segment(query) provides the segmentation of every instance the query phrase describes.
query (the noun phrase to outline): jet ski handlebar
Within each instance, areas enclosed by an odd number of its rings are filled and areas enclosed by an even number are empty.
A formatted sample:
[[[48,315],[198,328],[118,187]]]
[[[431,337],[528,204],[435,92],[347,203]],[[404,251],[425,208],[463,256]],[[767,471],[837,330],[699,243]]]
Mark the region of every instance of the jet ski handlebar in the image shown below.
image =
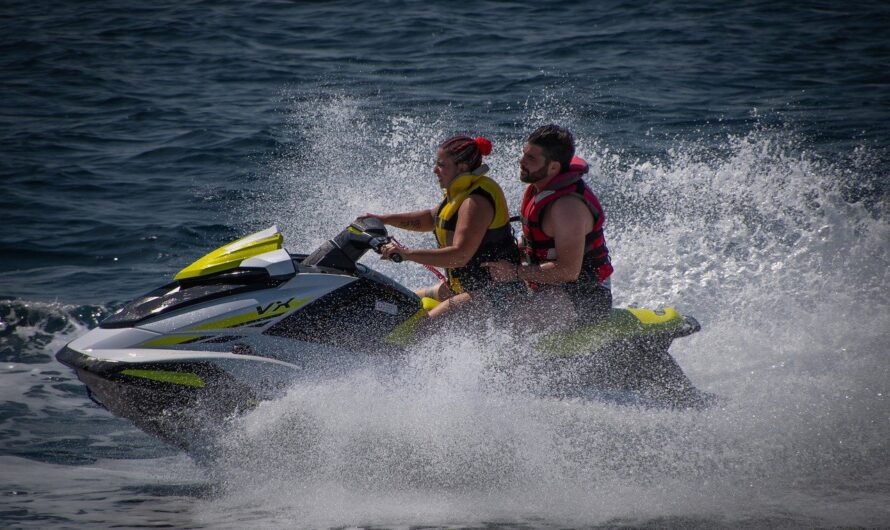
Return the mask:
[[[369,240],[369,245],[372,250],[379,254],[382,254],[382,247],[387,244],[395,241],[391,236],[386,236],[384,237],[375,237]],[[398,263],[402,262],[403,258],[401,254],[396,252],[389,253],[389,260]]]
[[[356,263],[369,249],[379,253],[384,245],[389,243],[393,240],[388,234],[383,222],[376,218],[370,217],[362,217],[354,220],[350,225],[334,238],[325,242],[303,260],[302,265],[327,267],[347,271],[355,271]],[[402,255],[393,252],[389,258],[396,263],[402,261]]]
[[[384,224],[379,219],[370,217],[357,218],[350,227],[358,230],[364,235],[368,236],[367,242],[369,247],[378,254],[382,254],[382,247],[387,244],[394,242],[398,247],[402,247],[394,239],[393,237],[388,235]],[[403,258],[401,254],[397,252],[393,252],[389,254],[389,260],[398,263],[402,262]]]

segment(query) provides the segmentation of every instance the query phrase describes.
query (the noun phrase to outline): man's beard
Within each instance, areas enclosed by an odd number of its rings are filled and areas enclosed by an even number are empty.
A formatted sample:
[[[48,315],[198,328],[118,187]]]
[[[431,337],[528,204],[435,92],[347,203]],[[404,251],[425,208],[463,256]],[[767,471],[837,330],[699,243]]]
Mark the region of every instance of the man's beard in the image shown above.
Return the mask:
[[[544,164],[544,166],[538,170],[534,172],[530,172],[521,167],[520,172],[520,182],[532,184],[537,182],[547,177],[547,168],[548,164]]]

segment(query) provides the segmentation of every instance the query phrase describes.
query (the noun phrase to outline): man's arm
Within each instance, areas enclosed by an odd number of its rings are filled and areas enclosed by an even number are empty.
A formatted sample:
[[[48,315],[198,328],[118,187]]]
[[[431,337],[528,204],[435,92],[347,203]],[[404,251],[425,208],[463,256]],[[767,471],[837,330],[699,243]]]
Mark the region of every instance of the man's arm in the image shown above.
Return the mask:
[[[494,281],[508,281],[518,278],[522,280],[543,284],[558,284],[577,280],[580,274],[585,248],[586,235],[593,229],[593,215],[581,199],[571,196],[565,196],[556,200],[544,213],[542,220],[542,230],[553,237],[555,245],[555,260],[536,265],[517,267],[506,262],[498,262],[482,264],[490,268]]]
[[[585,247],[586,234],[592,230],[593,222],[592,214],[582,200],[573,196],[565,196],[556,200],[544,213],[542,220],[542,229],[554,238],[555,248],[555,260],[542,264],[538,267],[527,267],[519,273],[522,279],[539,283],[563,283],[577,280],[580,274]]]

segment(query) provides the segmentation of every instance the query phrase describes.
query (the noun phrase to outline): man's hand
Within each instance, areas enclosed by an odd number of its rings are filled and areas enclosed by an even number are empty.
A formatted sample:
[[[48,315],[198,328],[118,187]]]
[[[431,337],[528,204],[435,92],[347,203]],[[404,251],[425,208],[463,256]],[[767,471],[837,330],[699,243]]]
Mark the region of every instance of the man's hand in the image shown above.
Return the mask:
[[[510,282],[518,279],[518,265],[505,261],[497,261],[493,262],[484,262],[480,265],[487,268],[493,281],[498,282]]]

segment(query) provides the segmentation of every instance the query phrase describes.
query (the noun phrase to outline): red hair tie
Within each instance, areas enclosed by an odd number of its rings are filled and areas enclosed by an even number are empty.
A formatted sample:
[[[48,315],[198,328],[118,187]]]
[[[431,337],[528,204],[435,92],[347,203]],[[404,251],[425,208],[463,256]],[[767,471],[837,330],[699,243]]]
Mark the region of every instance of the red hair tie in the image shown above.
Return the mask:
[[[491,141],[483,137],[477,137],[474,141],[479,149],[480,153],[484,156],[489,155],[492,151],[492,145]]]

